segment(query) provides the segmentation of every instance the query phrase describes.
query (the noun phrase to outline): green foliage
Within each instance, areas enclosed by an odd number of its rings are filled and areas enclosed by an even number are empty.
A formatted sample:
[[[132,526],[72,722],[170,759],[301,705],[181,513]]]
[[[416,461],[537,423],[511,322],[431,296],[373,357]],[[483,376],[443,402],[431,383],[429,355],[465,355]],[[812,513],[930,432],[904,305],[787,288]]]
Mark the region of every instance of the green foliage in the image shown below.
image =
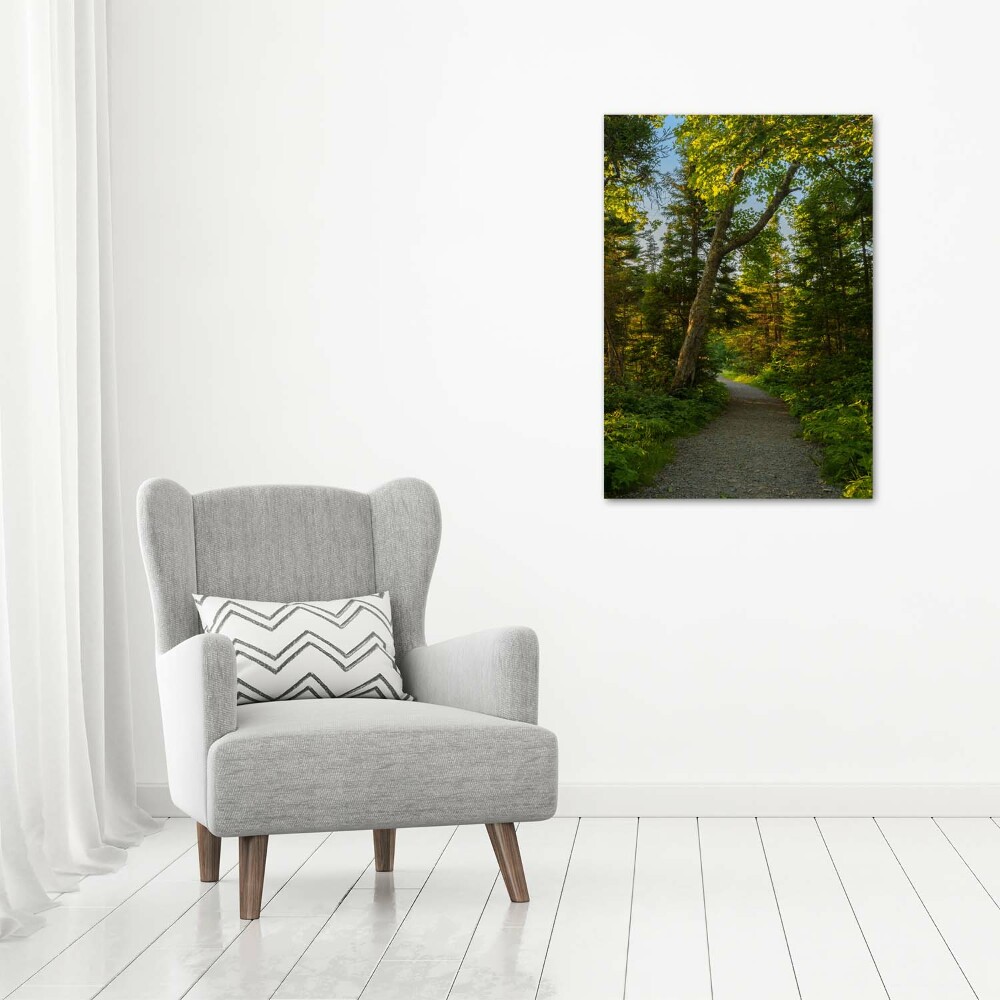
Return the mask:
[[[846,498],[859,499],[873,499],[873,486],[872,475],[868,474],[848,483],[844,488],[843,495]]]
[[[767,391],[779,395],[787,401],[793,415],[800,416],[829,407],[859,402],[872,407],[872,362],[870,358],[847,355],[836,355],[816,360],[787,353],[783,355],[779,353],[760,373],[754,383]]]
[[[605,366],[609,379],[620,382],[626,378],[627,357],[643,291],[645,272],[642,265],[643,252],[639,240],[648,217],[642,203],[643,192],[655,183],[654,170],[661,137],[658,130],[663,125],[663,116],[639,115],[608,115],[604,123],[604,208]]]
[[[635,384],[607,386],[605,400],[605,459],[604,463],[605,495],[609,497],[621,496],[652,482],[656,474],[674,455],[672,439],[698,430],[723,409],[729,398],[724,386],[713,380],[677,395],[668,395],[661,391],[651,391]]]
[[[869,351],[872,330],[871,193],[871,171],[870,164],[862,168],[845,165],[843,169],[818,179],[796,206],[793,215],[794,231],[791,243],[793,254],[795,282],[789,299],[791,330],[799,343],[827,353],[858,350],[860,345]]]
[[[641,417],[618,410],[605,415],[605,441],[604,480],[606,496],[619,496],[650,482],[661,467],[673,458],[672,432],[669,424],[665,421]]]
[[[725,348],[725,367],[789,402],[792,413],[801,419],[803,437],[822,446],[822,477],[841,487],[845,498],[872,498],[872,229],[871,162],[846,157],[824,160],[825,170],[814,169],[803,192],[786,212],[787,234],[773,224],[742,251],[738,291],[741,313],[733,327],[715,331]]]
[[[627,224],[642,221],[645,217],[638,205],[638,195],[642,189],[653,183],[653,170],[657,155],[658,129],[663,126],[664,115],[606,115],[604,121],[604,190],[606,218]]]
[[[867,404],[857,402],[846,405],[842,404],[805,414],[801,419],[804,439],[819,443],[823,449],[821,472],[826,481],[840,484],[855,483],[863,477],[871,478],[872,466],[872,435],[871,410]]]
[[[648,482],[671,454],[670,438],[697,430],[724,405],[724,389],[711,379],[715,371],[755,383],[787,400],[801,421],[803,437],[822,446],[822,474],[851,498],[872,497],[872,118],[866,115],[693,115],[673,119],[665,130],[662,116],[636,115],[605,118],[605,281],[606,495],[623,495]],[[696,291],[705,275],[709,246],[721,220],[727,251],[714,278],[707,322],[691,313]],[[701,347],[692,394],[665,395],[688,332]],[[673,140],[680,166],[669,175],[659,172],[661,150]],[[780,209],[758,232],[763,204],[783,198]]]
[[[801,419],[803,438],[822,446],[821,474],[826,481],[841,487],[845,498],[870,499],[873,495],[872,363],[870,359],[837,354],[816,363],[780,357],[765,367],[753,381],[756,385],[786,400],[792,413]]]
[[[741,184],[754,194],[766,197],[777,188],[787,164],[800,163],[807,172],[821,172],[831,159],[864,160],[872,155],[872,117],[865,115],[688,115],[674,132],[681,154],[693,165],[692,180],[696,191],[714,207],[734,197]]]
[[[774,349],[785,341],[789,332],[788,310],[790,270],[789,254],[778,224],[773,222],[742,250],[739,276],[732,294],[731,321],[723,327],[716,327],[714,341],[720,341],[725,354],[725,367],[753,375],[770,360]]]
[[[664,219],[651,222],[644,234],[648,248],[643,257],[642,291],[637,301],[638,309],[632,312],[632,325],[626,332],[622,381],[640,381],[659,389],[670,383],[686,331],[690,310],[699,282],[703,256],[707,248],[714,222],[704,203],[689,187],[685,171],[679,170],[662,178],[668,198],[661,206]],[[713,304],[721,318],[726,305],[726,293],[732,286],[720,281],[719,293]],[[606,288],[615,289],[615,277],[606,270]],[[712,368],[706,368],[704,374],[711,374]],[[606,243],[606,266],[609,259]]]

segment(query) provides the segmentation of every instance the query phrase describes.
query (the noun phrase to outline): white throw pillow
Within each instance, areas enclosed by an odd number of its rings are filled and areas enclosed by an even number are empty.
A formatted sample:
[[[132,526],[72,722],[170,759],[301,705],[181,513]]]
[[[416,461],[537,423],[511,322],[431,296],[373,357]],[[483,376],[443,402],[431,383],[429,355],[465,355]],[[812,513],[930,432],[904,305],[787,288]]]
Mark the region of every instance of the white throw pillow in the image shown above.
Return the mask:
[[[403,690],[402,677],[396,665],[389,594],[384,593],[342,600],[276,603],[193,594],[204,631],[225,635],[232,640],[237,657],[237,704],[313,698],[364,697],[412,700]]]

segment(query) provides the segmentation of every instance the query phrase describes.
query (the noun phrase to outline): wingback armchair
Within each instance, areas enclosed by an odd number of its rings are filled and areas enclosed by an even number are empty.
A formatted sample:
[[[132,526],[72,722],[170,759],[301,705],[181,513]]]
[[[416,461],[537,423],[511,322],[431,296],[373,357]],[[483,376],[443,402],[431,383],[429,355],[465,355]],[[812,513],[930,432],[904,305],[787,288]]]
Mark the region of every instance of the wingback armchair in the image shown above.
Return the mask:
[[[485,824],[511,901],[525,902],[528,896],[514,823],[550,818],[556,810],[557,748],[555,735],[537,725],[538,640],[529,628],[493,629],[427,646],[424,632],[425,603],[440,539],[440,509],[433,489],[418,479],[395,480],[367,494],[340,489],[303,486],[250,486],[191,494],[173,480],[155,479],[142,484],[138,496],[139,535],[154,611],[159,686],[169,786],[173,802],[197,821],[201,880],[218,881],[221,837],[239,836],[240,914],[244,920],[259,917],[268,834],[373,829],[376,870],[392,871],[397,828],[459,824]],[[236,659],[230,638],[202,632],[193,593],[278,602],[338,599],[383,591],[390,593],[395,652],[411,702],[371,698],[309,699],[237,706]]]

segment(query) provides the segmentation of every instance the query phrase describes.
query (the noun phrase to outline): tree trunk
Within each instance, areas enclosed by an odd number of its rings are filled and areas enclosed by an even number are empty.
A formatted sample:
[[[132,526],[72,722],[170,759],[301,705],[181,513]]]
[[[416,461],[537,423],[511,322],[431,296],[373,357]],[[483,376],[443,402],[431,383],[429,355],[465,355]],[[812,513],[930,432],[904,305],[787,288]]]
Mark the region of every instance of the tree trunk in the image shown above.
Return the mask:
[[[727,242],[727,237],[744,172],[742,165],[734,171],[731,181],[731,193],[717,219],[701,279],[689,313],[686,333],[670,388],[671,393],[693,384],[697,373],[697,362],[706,340],[712,297],[721,263],[727,254],[749,243],[765,228],[791,189],[791,183],[800,165],[794,163],[789,166],[781,183],[755,224],[745,233]]]
[[[735,205],[735,196],[724,207],[717,220],[702,275],[689,312],[686,333],[670,388],[671,392],[693,384],[697,371],[697,361],[705,344],[712,298],[719,270],[725,254],[728,231]]]
[[[624,359],[622,350],[616,341],[610,323],[605,318],[605,362],[611,377],[611,381],[620,384],[624,378]]]

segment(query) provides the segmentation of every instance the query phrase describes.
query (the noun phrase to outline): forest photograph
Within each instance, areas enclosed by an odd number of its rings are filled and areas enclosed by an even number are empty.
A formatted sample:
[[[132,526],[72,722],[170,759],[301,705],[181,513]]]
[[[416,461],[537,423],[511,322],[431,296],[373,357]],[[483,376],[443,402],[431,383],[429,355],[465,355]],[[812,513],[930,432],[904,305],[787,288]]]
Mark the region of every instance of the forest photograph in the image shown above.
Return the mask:
[[[873,499],[873,121],[871,115],[664,115],[606,115],[604,121],[604,495],[611,499]]]

